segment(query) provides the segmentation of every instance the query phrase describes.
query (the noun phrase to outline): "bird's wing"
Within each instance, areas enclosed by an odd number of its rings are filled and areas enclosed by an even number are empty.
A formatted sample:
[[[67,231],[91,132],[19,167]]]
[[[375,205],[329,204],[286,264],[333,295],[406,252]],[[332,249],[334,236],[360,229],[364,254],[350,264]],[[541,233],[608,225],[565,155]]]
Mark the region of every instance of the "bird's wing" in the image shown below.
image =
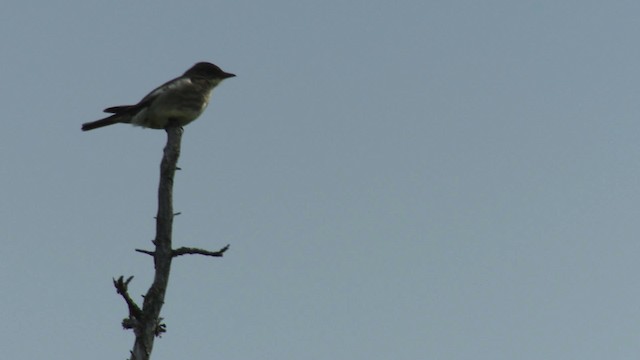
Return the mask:
[[[149,104],[155,99],[162,94],[168,91],[171,91],[190,86],[192,83],[190,79],[186,77],[179,77],[166,82],[153,90],[148,94],[138,103],[134,105],[129,105],[109,107],[103,111],[109,113],[116,113],[118,114],[128,112],[136,112],[140,109],[145,107]]]
[[[140,101],[140,103],[148,103],[162,94],[168,91],[172,91],[177,90],[181,88],[190,86],[192,83],[190,78],[184,77],[179,77],[165,83],[153,90]]]

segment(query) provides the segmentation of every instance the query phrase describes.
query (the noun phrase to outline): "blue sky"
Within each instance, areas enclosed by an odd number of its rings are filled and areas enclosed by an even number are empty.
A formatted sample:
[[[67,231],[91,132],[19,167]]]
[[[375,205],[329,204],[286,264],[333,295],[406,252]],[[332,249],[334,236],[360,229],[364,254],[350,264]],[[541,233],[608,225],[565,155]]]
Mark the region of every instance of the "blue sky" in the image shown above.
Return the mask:
[[[130,292],[138,300],[152,279],[152,261],[132,250],[150,247],[154,232],[155,199],[164,132],[119,125],[82,134],[80,124],[100,118],[105,107],[136,102],[150,90],[199,61],[209,61],[238,76],[217,87],[207,112],[186,128],[175,188],[175,245],[215,249],[232,244],[225,258],[182,257],[175,260],[163,314],[169,331],[156,342],[153,359],[233,359],[636,359],[640,353],[640,219],[639,32],[640,4],[635,2],[563,1],[275,1],[260,3],[244,1],[43,2],[6,1],[0,5],[0,93],[3,109],[0,221],[0,272],[1,359],[125,359],[134,337],[119,327],[127,308],[111,286],[111,277],[135,275]]]

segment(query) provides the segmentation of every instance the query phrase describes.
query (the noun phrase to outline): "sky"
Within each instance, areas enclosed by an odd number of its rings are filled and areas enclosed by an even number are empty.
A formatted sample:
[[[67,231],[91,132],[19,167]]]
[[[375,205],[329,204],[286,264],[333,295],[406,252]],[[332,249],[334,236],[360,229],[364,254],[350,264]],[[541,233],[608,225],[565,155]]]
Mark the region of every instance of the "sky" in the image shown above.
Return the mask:
[[[120,124],[83,134],[80,124],[103,117],[103,108],[134,103],[156,86],[182,73],[197,61],[209,61],[238,76],[217,87],[207,111],[185,129],[174,191],[174,245],[216,250],[230,243],[224,258],[186,257],[175,258],[163,313],[168,332],[156,341],[152,359],[453,359],[637,359],[640,354],[640,51],[640,3],[632,1],[335,1],[87,1],[6,1],[0,3],[0,96],[4,119],[0,139],[0,286],[0,359],[125,359],[135,338],[120,325],[128,310],[110,283],[113,277],[134,275],[129,292],[139,303],[154,274],[151,258],[133,249],[152,249],[157,184],[165,132]]]

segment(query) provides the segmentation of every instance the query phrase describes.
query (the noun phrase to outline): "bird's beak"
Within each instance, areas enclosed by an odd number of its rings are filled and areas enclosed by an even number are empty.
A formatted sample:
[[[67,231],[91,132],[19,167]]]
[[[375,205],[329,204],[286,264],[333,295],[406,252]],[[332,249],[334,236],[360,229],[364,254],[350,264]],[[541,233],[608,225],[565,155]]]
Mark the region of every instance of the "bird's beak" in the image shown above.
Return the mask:
[[[229,78],[234,77],[237,75],[230,73],[223,73],[222,75],[222,79],[226,79]]]

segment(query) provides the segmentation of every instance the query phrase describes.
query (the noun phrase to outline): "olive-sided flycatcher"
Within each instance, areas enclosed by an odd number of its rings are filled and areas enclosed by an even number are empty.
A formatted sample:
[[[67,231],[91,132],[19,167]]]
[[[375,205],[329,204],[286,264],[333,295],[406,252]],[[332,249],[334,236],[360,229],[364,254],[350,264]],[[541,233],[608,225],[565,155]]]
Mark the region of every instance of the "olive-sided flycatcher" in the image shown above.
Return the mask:
[[[104,112],[114,114],[106,118],[83,124],[81,130],[86,131],[118,123],[128,123],[147,128],[164,129],[172,119],[177,125],[184,126],[198,118],[207,107],[212,90],[222,81],[236,75],[225,72],[215,65],[207,62],[198,62],[181,76],[167,82],[152,91],[136,104],[111,107],[104,110]]]

